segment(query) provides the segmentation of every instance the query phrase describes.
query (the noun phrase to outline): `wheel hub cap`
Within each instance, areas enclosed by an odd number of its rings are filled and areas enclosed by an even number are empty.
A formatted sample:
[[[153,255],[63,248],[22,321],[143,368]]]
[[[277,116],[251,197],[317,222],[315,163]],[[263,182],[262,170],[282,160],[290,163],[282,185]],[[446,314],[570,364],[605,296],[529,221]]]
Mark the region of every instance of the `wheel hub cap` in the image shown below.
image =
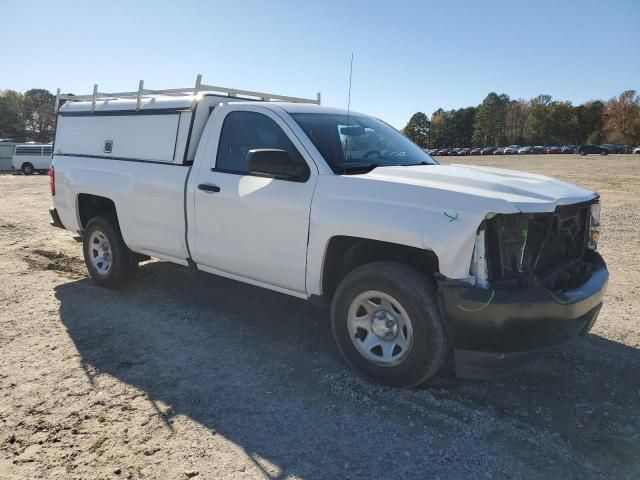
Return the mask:
[[[352,300],[348,312],[347,324],[350,337],[358,353],[370,362],[380,366],[394,366],[403,362],[413,347],[413,330],[411,321],[407,312],[397,300],[387,293],[374,290],[368,290],[358,295]]]
[[[89,238],[89,259],[97,274],[103,276],[107,275],[110,270],[112,261],[111,258],[111,250],[109,242],[105,235],[99,231],[94,231]]]
[[[396,318],[392,313],[385,310],[380,310],[373,315],[371,326],[373,333],[379,338],[383,340],[392,340],[397,337],[399,328],[398,327],[398,322]]]

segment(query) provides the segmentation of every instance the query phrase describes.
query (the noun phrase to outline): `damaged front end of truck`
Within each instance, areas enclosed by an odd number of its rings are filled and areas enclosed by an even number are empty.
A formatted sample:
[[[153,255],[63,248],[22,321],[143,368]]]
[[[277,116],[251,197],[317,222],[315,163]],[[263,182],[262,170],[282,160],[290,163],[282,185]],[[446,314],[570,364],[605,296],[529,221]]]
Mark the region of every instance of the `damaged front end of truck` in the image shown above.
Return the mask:
[[[570,340],[589,332],[598,316],[608,279],[608,272],[604,261],[596,250],[600,229],[600,209],[599,198],[581,203],[557,206],[553,212],[501,214],[487,216],[478,229],[470,271],[470,282],[443,279],[439,285],[441,308],[447,319],[455,349],[456,375],[469,378],[482,378],[507,374],[523,366],[532,358],[561,346]]]

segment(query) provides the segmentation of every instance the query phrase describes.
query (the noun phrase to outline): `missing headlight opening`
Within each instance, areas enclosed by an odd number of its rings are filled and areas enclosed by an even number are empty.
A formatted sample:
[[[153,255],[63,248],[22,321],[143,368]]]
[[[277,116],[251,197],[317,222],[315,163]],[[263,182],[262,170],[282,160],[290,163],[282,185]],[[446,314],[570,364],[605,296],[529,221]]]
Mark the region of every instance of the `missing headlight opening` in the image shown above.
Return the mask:
[[[587,202],[578,204],[558,206],[554,212],[547,213],[515,214],[502,214],[485,221],[485,227],[480,231],[484,234],[486,228],[486,250],[487,280],[483,283],[475,253],[478,249],[479,231],[472,266],[472,273],[476,278],[476,284],[485,288],[491,286],[498,288],[541,285],[554,290],[562,290],[579,284],[591,275],[592,266],[587,257],[587,249],[595,249],[599,232],[599,204],[594,202]],[[483,258],[485,252],[480,250]]]
[[[600,213],[601,209],[599,203],[592,203],[590,211],[590,236],[588,244],[588,248],[597,249],[597,245],[600,233]]]
[[[475,279],[475,285],[485,289],[489,287],[488,276],[488,272],[486,256],[486,248],[485,229],[481,228],[477,233],[474,247],[473,258],[470,271],[471,276]]]

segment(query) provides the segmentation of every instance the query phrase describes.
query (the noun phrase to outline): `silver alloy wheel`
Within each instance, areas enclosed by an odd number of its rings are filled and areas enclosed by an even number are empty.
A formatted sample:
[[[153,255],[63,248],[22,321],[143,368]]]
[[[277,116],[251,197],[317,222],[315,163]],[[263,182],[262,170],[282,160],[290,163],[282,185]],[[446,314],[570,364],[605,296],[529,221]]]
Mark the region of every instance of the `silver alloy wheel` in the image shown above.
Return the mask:
[[[355,297],[348,310],[348,329],[351,340],[360,354],[370,362],[383,366],[392,366],[397,365],[403,361],[411,350],[413,343],[413,332],[411,320],[406,311],[396,299],[383,292],[371,290],[362,293]]]
[[[91,264],[100,276],[106,276],[110,270],[112,262],[111,248],[107,238],[103,232],[97,230],[92,232],[89,238],[89,256]]]

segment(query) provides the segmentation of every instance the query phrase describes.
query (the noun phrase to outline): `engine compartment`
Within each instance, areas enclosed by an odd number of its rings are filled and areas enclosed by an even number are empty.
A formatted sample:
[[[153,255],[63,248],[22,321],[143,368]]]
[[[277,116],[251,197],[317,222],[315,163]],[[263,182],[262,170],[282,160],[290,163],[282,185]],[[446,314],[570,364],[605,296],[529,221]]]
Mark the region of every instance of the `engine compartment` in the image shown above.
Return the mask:
[[[588,248],[590,237],[591,207],[597,200],[577,204],[558,206],[554,212],[538,213],[500,214],[485,221],[488,276],[489,283],[496,288],[543,286],[555,292],[574,288],[585,282],[591,275],[594,263],[589,261]]]

